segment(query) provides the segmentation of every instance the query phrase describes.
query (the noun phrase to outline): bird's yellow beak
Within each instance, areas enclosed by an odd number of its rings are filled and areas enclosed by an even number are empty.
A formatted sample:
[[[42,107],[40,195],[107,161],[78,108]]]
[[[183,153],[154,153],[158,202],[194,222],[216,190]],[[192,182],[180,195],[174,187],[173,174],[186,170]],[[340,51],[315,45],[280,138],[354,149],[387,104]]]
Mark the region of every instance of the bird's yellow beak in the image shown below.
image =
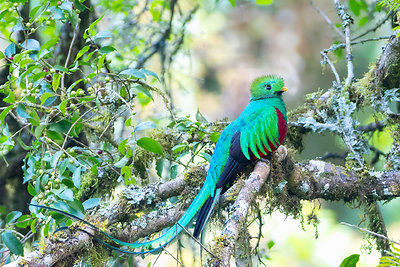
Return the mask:
[[[282,90],[284,92],[288,90],[288,88],[287,87],[283,87]]]

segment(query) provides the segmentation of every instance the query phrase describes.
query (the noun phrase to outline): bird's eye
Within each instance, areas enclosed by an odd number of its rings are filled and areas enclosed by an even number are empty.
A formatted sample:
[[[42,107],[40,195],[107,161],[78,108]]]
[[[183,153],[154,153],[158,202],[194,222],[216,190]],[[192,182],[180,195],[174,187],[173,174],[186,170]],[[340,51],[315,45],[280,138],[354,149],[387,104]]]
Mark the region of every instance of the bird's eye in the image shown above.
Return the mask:
[[[272,85],[268,84],[265,86],[266,90],[271,90],[271,86]]]

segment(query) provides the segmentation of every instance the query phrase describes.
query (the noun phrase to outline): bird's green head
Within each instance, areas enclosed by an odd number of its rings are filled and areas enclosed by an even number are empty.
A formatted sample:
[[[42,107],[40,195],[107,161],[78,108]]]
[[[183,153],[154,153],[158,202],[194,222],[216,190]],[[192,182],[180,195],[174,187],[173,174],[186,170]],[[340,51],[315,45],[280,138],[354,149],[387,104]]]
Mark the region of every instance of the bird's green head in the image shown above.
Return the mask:
[[[284,85],[284,79],[279,76],[269,75],[265,75],[267,76],[262,76],[257,78],[252,82],[251,87],[251,96],[250,100],[255,100],[268,98],[275,97],[280,97],[283,92],[288,90]]]

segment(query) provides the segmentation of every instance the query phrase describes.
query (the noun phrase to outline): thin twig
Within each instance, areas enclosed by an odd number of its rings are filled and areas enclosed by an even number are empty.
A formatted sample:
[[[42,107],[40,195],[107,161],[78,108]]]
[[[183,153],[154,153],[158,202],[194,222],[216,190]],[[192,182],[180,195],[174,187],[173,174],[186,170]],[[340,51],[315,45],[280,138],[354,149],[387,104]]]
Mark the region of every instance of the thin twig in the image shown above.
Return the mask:
[[[335,67],[331,60],[329,58],[326,52],[322,51],[320,52],[324,59],[324,61],[328,63],[336,79],[337,84],[339,85],[340,83],[340,78],[338,72],[337,72]]]
[[[72,50],[77,34],[79,26],[79,23],[77,23],[75,27],[73,37],[71,41],[67,56],[65,62],[64,67],[66,68],[68,67],[68,63],[71,55]],[[61,75],[61,93],[63,96],[64,83],[65,73],[64,71]]]
[[[217,256],[215,255],[207,248],[196,238],[184,227],[178,222],[177,221],[177,225],[181,227],[193,240],[197,243],[207,252],[215,258],[217,258]]]
[[[95,106],[93,107],[92,107],[82,114],[71,126],[66,134],[66,138],[64,140],[62,145],[62,149],[64,150],[66,143],[70,133],[77,123],[79,123],[82,118],[91,111],[95,108],[97,107]]]
[[[330,25],[333,30],[335,30],[338,35],[344,39],[345,39],[345,37],[343,33],[337,28],[335,24],[332,23],[332,22],[326,14],[312,1],[310,1],[311,6],[313,6],[318,13],[323,17],[328,24],[329,25]]]
[[[342,19],[344,31],[346,48],[347,70],[347,77],[345,81],[344,87],[348,87],[352,81],[354,77],[354,73],[353,58],[351,46],[350,28],[350,24],[354,22],[353,21],[349,14],[346,12],[344,6],[340,4],[339,0],[334,0],[334,4],[340,18]]]
[[[376,233],[367,229],[359,227],[355,225],[344,222],[339,223],[356,229],[357,229],[362,232],[366,232],[367,233],[381,238],[389,241],[395,244],[400,245],[400,243],[395,241],[391,239],[390,239],[384,235]]]
[[[355,41],[353,41],[350,43],[351,45],[362,44],[367,43],[365,42],[376,41],[385,40],[390,38],[394,35],[386,35],[388,36],[383,36],[379,37],[371,38]],[[322,50],[325,52],[334,51],[343,48],[347,47],[345,43],[340,43],[338,44],[334,44],[330,47],[326,49]]]
[[[375,31],[380,27],[391,17],[392,13],[392,11],[391,11],[387,13],[385,17],[381,20],[373,27],[360,34],[356,36],[351,39],[352,41],[357,40],[357,39],[366,35],[371,32]]]
[[[100,155],[99,155],[91,148],[85,144],[81,142],[77,139],[76,138],[72,138],[72,140],[81,146],[85,148],[90,151],[98,157],[114,172],[119,176],[122,174],[119,172]],[[113,163],[113,158],[111,153],[107,151],[105,152],[108,152],[111,158]]]
[[[49,141],[59,149],[63,151],[66,154],[73,159],[75,159],[75,158],[59,145],[51,139],[46,136],[45,135],[45,139],[48,141]],[[90,169],[90,166],[86,166],[77,160],[75,160],[79,165],[87,169]]]
[[[123,113],[128,110],[130,111],[130,107],[128,105],[128,107],[122,110],[113,116],[109,122],[108,122],[106,126],[102,132],[99,137],[100,140],[102,137],[108,129],[110,126],[117,118],[118,117]]]
[[[174,259],[178,262],[176,263],[178,263],[182,266],[184,266],[179,260],[178,258],[177,258],[171,253],[163,246],[162,245],[162,249],[169,255]]]

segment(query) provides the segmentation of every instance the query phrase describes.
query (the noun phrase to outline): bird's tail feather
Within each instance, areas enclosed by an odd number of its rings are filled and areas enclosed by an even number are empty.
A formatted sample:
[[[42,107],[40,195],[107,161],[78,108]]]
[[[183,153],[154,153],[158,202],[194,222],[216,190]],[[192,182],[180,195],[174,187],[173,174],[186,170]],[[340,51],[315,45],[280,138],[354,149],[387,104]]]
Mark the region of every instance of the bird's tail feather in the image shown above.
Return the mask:
[[[153,240],[145,242],[135,242],[133,243],[125,242],[115,238],[102,230],[98,227],[87,221],[67,212],[58,209],[45,206],[41,205],[31,204],[29,205],[34,206],[57,212],[80,221],[84,223],[92,228],[96,230],[101,234],[109,238],[117,244],[131,248],[143,248],[144,251],[133,252],[117,248],[101,240],[100,242],[104,244],[108,247],[115,250],[126,253],[135,254],[144,254],[156,252],[164,247],[174,239],[188,224],[196,214],[203,205],[210,195],[209,185],[204,185],[182,217],[178,220],[177,224],[169,229],[163,234],[159,237]],[[99,240],[99,237],[94,239]]]
[[[219,198],[221,191],[221,189],[217,189],[217,190],[214,196],[210,196],[203,205],[200,211],[196,220],[196,223],[193,235],[196,238],[200,237],[199,236],[202,232],[213,210],[215,205]]]

